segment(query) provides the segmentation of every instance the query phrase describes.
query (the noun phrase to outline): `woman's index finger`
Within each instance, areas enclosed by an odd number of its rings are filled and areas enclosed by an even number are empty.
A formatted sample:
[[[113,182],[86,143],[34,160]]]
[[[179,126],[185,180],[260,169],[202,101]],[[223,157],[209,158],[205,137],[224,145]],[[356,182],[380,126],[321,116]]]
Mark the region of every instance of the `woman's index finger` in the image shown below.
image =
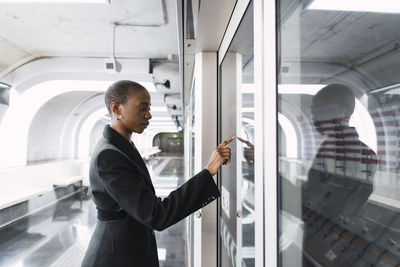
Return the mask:
[[[217,147],[224,147],[230,143],[236,138],[234,137],[232,137],[226,140]]]

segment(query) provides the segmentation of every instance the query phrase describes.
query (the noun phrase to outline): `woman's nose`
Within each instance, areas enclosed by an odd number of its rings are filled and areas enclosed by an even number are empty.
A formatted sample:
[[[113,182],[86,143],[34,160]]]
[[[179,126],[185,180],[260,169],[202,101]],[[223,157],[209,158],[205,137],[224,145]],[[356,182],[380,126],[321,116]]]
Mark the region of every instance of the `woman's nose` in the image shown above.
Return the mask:
[[[146,117],[146,118],[150,120],[152,117],[151,113],[149,112],[151,111],[147,112]]]

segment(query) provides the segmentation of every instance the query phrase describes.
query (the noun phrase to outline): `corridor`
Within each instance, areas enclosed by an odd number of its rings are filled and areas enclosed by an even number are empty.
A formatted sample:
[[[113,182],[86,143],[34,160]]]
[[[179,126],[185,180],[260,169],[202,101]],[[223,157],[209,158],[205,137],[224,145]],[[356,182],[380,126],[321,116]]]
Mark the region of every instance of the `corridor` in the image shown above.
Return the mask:
[[[92,232],[95,226],[97,213],[94,203],[87,194],[86,189],[73,195],[5,227],[0,230],[0,267],[42,267],[46,266],[57,267],[79,267],[82,260]],[[147,163],[158,197],[166,197],[169,193],[183,182],[184,165],[182,156],[161,156],[150,159]],[[185,266],[185,221],[182,221],[162,232],[155,232],[158,245],[158,251],[161,267],[172,267]]]

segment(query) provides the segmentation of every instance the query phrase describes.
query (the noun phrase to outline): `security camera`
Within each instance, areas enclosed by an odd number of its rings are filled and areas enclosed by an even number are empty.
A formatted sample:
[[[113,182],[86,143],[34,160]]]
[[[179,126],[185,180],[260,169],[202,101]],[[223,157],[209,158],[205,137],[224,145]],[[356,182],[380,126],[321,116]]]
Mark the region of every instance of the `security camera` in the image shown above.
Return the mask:
[[[154,83],[158,90],[159,88],[159,90],[166,89],[170,89],[171,85],[169,80],[168,79],[163,82],[156,82]]]
[[[105,59],[105,69],[109,71],[110,72],[120,72],[121,68],[121,64],[114,58],[107,58],[109,59]]]

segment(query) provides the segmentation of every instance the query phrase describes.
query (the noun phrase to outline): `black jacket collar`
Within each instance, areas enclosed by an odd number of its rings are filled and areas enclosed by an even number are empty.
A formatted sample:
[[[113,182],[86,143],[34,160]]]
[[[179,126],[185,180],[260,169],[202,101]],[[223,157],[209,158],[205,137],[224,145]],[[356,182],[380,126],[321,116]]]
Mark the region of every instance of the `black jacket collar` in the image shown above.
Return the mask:
[[[155,192],[151,180],[150,175],[144,162],[142,157],[136,148],[129,141],[108,125],[106,125],[104,129],[103,134],[104,138],[108,139],[114,145],[124,153],[130,157],[136,165],[147,177],[150,183],[153,192]]]
[[[103,136],[111,141],[111,143],[121,150],[124,153],[134,160],[136,163],[140,163],[141,167],[146,169],[146,173],[148,173],[147,171],[147,167],[146,167],[140,154],[136,148],[129,141],[108,125],[106,125],[103,132]]]

